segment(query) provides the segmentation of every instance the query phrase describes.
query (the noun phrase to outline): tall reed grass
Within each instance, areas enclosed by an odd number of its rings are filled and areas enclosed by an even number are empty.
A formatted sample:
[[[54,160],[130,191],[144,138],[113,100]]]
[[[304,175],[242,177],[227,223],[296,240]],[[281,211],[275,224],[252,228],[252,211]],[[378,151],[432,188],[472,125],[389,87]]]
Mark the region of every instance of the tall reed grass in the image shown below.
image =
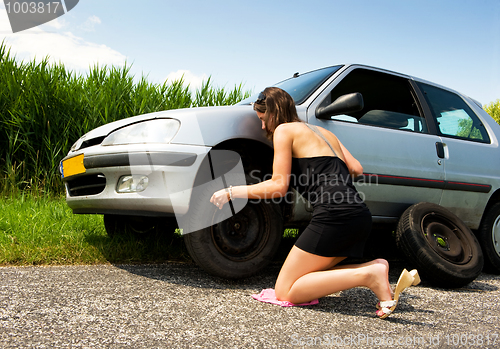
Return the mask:
[[[144,76],[136,83],[130,72],[130,66],[119,67],[93,66],[84,77],[66,69],[63,64],[49,64],[48,59],[38,63],[34,60],[30,62],[19,61],[11,54],[10,49],[2,42],[0,46],[0,194],[9,196],[25,190],[44,195],[58,195],[62,193],[62,186],[58,170],[59,163],[74,142],[85,133],[101,125],[130,116],[170,109],[234,104],[250,95],[250,91],[244,91],[242,85],[236,86],[231,90],[213,86],[210,78],[193,93],[182,78],[160,84],[149,83]]]

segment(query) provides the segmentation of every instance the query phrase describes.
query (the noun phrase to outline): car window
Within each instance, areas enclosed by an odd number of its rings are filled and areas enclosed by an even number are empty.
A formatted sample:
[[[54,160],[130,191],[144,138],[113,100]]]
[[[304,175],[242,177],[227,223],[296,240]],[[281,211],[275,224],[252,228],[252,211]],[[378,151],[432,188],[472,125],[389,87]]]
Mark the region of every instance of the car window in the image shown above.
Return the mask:
[[[440,135],[476,141],[489,143],[490,139],[484,126],[476,115],[465,102],[461,97],[456,94],[428,84],[419,83],[418,85],[423,91],[428,104],[437,122],[438,131]]]
[[[336,85],[328,96],[320,105],[321,108],[327,106],[341,96],[349,93],[358,92],[362,94],[364,102],[364,107],[361,111],[346,115],[339,115],[332,117],[332,119],[369,125],[423,133],[427,133],[427,125],[414,96],[413,90],[408,80],[403,78],[384,73],[359,68],[353,70]]]
[[[320,86],[331,76],[343,66],[339,65],[308,72],[303,74],[298,74],[293,77],[273,85],[282,89],[289,93],[297,105],[302,103]],[[243,100],[237,104],[249,104],[255,101],[260,91],[246,99]]]

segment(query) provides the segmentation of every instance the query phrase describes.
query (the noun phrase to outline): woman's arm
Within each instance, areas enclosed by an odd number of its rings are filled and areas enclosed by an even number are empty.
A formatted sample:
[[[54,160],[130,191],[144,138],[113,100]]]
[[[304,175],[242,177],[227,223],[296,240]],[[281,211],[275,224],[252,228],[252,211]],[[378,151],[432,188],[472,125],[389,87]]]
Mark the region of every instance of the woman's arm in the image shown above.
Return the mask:
[[[350,174],[354,177],[358,176],[363,174],[363,168],[359,161],[355,158],[352,155],[344,146],[340,141],[341,140],[338,140],[339,144],[344,155],[345,162],[349,170]]]
[[[287,130],[286,123],[277,127],[273,136],[274,149],[273,172],[271,179],[255,184],[232,187],[232,198],[266,199],[280,197],[287,193],[290,179],[292,156],[292,145],[293,137]],[[228,189],[223,189],[214,193],[210,201],[215,204],[220,208],[229,200],[229,196]]]

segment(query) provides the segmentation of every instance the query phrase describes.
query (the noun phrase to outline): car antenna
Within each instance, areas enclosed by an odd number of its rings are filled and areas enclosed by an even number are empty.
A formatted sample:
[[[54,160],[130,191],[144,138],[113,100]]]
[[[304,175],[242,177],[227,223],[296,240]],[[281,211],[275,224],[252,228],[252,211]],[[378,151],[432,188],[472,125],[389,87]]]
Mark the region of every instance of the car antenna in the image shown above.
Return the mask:
[[[295,78],[299,77],[299,72],[297,72],[293,74],[293,78]]]

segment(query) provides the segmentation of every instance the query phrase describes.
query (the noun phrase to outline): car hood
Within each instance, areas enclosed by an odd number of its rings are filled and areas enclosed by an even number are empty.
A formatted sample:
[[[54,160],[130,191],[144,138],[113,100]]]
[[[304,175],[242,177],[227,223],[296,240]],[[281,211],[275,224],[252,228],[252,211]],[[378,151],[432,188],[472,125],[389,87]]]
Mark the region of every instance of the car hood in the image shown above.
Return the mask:
[[[265,136],[265,132],[261,129],[261,123],[250,105],[237,105],[235,106],[209,107],[191,108],[163,111],[131,117],[113,122],[99,127],[85,134],[79,141],[82,141],[105,137],[114,131],[132,124],[160,118],[172,118],[181,121],[181,127],[171,143],[178,144],[187,144],[205,146],[213,146],[227,139],[240,138],[246,138],[253,139],[264,142],[268,142]]]

